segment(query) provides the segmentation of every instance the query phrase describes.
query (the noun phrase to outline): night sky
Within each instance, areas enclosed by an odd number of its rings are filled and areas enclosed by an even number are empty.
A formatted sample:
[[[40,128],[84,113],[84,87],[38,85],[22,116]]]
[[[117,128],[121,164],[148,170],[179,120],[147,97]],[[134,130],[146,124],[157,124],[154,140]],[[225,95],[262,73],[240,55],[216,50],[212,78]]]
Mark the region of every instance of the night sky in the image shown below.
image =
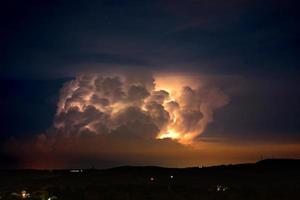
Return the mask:
[[[139,165],[188,166],[246,162],[255,161],[263,157],[277,157],[300,158],[300,53],[299,2],[290,0],[231,0],[227,1],[219,0],[145,0],[127,1],[123,0],[83,1],[34,0],[20,1],[12,0],[1,3],[0,10],[0,88],[2,92],[0,103],[0,146],[1,168],[49,168],[76,167],[108,167],[128,164]],[[130,121],[131,124],[112,128],[106,134],[115,136],[102,136],[96,129],[95,134],[81,134],[81,129],[58,129],[54,123],[73,123],[65,115],[58,116],[59,103],[63,96],[62,88],[72,81],[80,82],[82,74],[99,77],[108,73],[125,74],[135,80],[139,77],[143,84],[150,79],[151,73],[156,81],[159,74],[170,86],[172,75],[179,82],[185,77],[192,77],[205,85],[205,94],[200,97],[213,107],[213,120],[193,138],[193,142],[185,144],[176,139],[143,139],[131,132],[142,132],[162,130],[156,123],[145,129],[144,125]],[[139,112],[131,112],[125,117],[122,121],[138,118]],[[131,105],[143,107],[132,99],[135,93],[128,93]],[[204,95],[216,90],[219,92],[211,99]],[[132,87],[136,82],[122,83],[122,88]],[[146,87],[145,98],[153,90]],[[220,101],[216,107],[214,103],[216,99]],[[87,150],[79,150],[88,146]],[[94,78],[85,78],[89,81]]]

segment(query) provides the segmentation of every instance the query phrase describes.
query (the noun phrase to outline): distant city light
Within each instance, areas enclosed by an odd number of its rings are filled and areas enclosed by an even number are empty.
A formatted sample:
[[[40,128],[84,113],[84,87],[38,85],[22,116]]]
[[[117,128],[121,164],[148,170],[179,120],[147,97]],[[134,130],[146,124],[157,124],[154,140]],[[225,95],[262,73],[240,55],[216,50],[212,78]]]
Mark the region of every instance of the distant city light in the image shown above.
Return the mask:
[[[169,177],[172,179],[175,177],[172,175]]]
[[[82,169],[78,170],[80,169],[74,169],[69,171],[72,173],[76,173],[83,172],[83,170]]]

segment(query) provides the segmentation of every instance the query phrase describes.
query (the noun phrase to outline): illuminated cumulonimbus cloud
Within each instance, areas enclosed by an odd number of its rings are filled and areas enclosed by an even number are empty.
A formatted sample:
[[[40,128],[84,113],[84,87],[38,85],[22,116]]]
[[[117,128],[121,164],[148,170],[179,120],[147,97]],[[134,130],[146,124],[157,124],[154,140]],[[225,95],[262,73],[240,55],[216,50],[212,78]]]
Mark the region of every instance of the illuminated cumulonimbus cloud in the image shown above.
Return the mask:
[[[179,75],[149,74],[145,75],[137,74],[113,74],[107,75],[97,74],[79,75],[77,78],[65,84],[61,91],[56,115],[54,121],[54,128],[60,133],[70,136],[78,135],[109,134],[122,134],[122,131],[127,134],[145,138],[161,139],[168,138],[172,139],[184,144],[190,143],[205,130],[207,124],[213,121],[213,114],[216,109],[222,107],[228,103],[228,98],[223,92],[218,89],[213,87],[208,87],[198,76]]]

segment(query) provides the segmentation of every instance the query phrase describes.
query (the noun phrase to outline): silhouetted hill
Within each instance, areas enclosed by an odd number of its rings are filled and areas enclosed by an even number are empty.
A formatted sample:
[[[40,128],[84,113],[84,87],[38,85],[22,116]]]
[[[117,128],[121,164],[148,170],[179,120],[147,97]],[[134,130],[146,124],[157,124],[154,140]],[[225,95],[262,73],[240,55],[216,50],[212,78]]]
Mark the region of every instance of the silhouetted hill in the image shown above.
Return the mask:
[[[0,197],[6,195],[5,197],[13,192],[19,192],[25,189],[32,193],[35,191],[44,190],[56,196],[60,199],[133,199],[223,199],[300,199],[300,169],[299,171],[300,160],[284,159],[266,159],[255,163],[251,163],[232,165],[225,165],[208,167],[176,168],[167,168],[152,166],[124,166],[101,170],[93,169],[86,170],[82,169],[70,170],[4,170],[0,171]]]
[[[170,168],[155,166],[122,166],[106,169],[108,171],[138,171],[162,171],[182,170],[184,171],[204,169],[206,170],[210,169],[241,168],[258,168],[262,167],[279,168],[299,168],[300,166],[300,159],[265,159],[259,161],[255,163],[248,163],[236,164],[222,165],[203,167],[199,168],[199,167],[176,168]]]
[[[298,168],[299,170],[300,164],[300,159],[263,159],[265,160],[258,161],[256,164],[256,165],[268,167],[274,167],[293,168]]]

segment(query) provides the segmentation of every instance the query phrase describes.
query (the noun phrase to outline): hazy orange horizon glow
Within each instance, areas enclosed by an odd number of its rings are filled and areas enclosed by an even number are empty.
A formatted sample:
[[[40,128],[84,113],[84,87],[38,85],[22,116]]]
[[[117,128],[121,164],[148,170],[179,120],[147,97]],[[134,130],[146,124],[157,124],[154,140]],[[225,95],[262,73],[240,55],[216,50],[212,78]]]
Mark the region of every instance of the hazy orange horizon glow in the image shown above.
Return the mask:
[[[100,158],[100,164],[103,160],[112,158],[122,160],[117,165],[154,165],[166,167],[187,167],[210,166],[226,164],[251,163],[256,162],[262,159],[275,158],[296,158],[300,159],[300,143],[289,143],[283,144],[277,143],[245,144],[240,141],[233,144],[220,142],[203,142],[199,141],[189,145],[179,146],[174,146],[166,144],[150,150],[144,147],[144,144],[134,144],[130,143],[124,144],[119,143],[111,144],[100,144],[107,149],[104,152],[98,149],[98,144],[82,140],[80,146],[79,141],[75,142],[60,141],[57,145],[57,152],[49,154],[45,152],[37,154],[32,154],[27,147],[20,147],[23,153],[17,152],[21,157],[22,164],[21,168],[49,169],[62,168],[70,168],[83,167],[75,160],[92,156]],[[99,168],[107,168],[112,167],[115,165],[102,166],[98,164],[96,159],[94,162]],[[89,144],[89,148],[83,150],[82,146]],[[113,145],[118,145],[119,149],[113,149]],[[66,151],[66,147],[74,151]],[[139,153],[135,150],[139,147]],[[86,166],[82,168],[88,168],[91,166]]]

